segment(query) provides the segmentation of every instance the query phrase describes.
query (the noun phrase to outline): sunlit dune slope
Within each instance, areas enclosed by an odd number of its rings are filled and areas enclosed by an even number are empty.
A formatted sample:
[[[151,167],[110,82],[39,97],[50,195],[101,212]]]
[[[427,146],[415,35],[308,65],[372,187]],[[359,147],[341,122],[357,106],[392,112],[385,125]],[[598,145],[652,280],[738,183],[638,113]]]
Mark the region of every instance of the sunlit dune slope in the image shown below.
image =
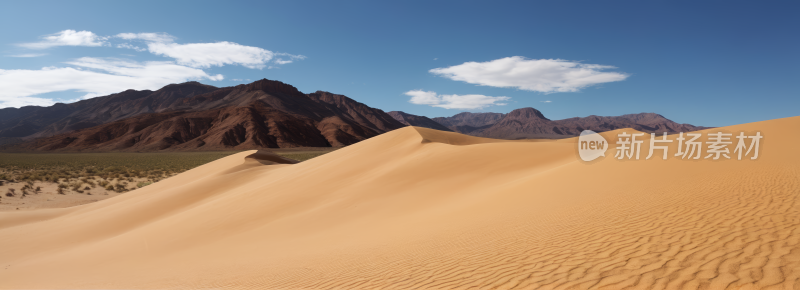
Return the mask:
[[[146,288],[459,289],[474,288],[574,289],[749,288],[800,289],[800,155],[796,150],[800,117],[795,117],[707,130],[764,135],[758,160],[614,160],[614,137],[624,129],[605,134],[610,144],[606,157],[588,163],[578,160],[576,142],[520,142],[485,139],[415,127],[404,127],[298,164],[244,160],[255,151],[233,155],[119,197],[73,208],[0,213],[0,288]]]

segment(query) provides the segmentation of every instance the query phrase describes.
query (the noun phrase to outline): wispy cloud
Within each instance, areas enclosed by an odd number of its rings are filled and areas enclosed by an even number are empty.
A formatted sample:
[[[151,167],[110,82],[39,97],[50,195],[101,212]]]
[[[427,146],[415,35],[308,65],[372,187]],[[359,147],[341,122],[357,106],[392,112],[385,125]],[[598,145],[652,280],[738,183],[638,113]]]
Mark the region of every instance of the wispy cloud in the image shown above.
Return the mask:
[[[67,63],[74,67],[46,67],[39,70],[0,70],[0,107],[18,107],[24,105],[44,105],[53,104],[52,100],[30,97],[39,94],[61,91],[74,90],[85,93],[84,98],[88,98],[120,92],[129,89],[139,90],[160,88],[168,84],[204,79],[215,81],[222,80],[222,75],[210,75],[200,69],[188,67],[169,62],[136,62],[127,60],[84,57]]]
[[[509,100],[511,98],[504,96],[497,96],[497,97],[473,94],[467,95],[440,95],[433,91],[413,90],[403,94],[413,97],[408,102],[415,104],[426,105],[448,109],[479,109],[490,106],[497,106],[506,105],[506,103],[501,103],[501,101]]]
[[[107,37],[101,37],[89,31],[64,30],[54,34],[43,36],[40,42],[17,44],[20,46],[32,49],[44,49],[59,46],[86,46],[95,47],[105,45]]]
[[[283,53],[278,53],[258,47],[248,46],[226,41],[210,43],[193,43],[181,44],[173,42],[176,38],[166,33],[120,33],[114,37],[127,40],[145,41],[148,51],[156,55],[174,58],[178,64],[199,68],[209,68],[214,66],[239,65],[253,69],[264,69],[271,62],[278,65],[288,64],[306,58],[306,56]],[[126,43],[117,47],[134,49],[142,52],[146,49]]]
[[[241,65],[248,68],[259,69],[263,69],[268,61],[272,59],[274,54],[271,51],[256,47],[246,46],[230,42],[219,42],[215,43],[197,43],[187,44],[165,43],[148,43],[148,49],[152,54],[161,55],[173,58],[180,64],[193,67],[208,68],[212,66],[235,65]]]
[[[458,81],[485,86],[512,88],[545,93],[562,92],[575,92],[586,87],[603,83],[621,81],[626,79],[628,75],[624,73],[605,71],[616,67],[607,65],[589,64],[558,59],[529,59],[519,56],[513,56],[485,62],[468,62],[451,67],[430,69],[430,73]]]
[[[143,48],[127,43],[121,43],[123,44],[119,44],[116,46],[117,48],[132,49],[139,52],[147,51],[147,49]]]
[[[142,40],[152,42],[160,42],[158,43],[173,42],[176,38],[170,34],[164,33],[121,33],[114,36],[126,40]]]
[[[32,105],[49,105],[55,102],[51,99],[33,97],[39,94],[72,90],[84,93],[83,99],[120,92],[129,89],[157,89],[168,84],[203,79],[214,81],[222,80],[223,76],[219,74],[213,75],[202,70],[217,66],[238,65],[253,69],[271,68],[305,59],[305,56],[270,51],[259,47],[248,46],[226,41],[211,43],[191,43],[183,44],[175,43],[176,37],[165,33],[122,33],[112,36],[99,36],[89,31],[65,30],[54,34],[44,36],[40,42],[19,44],[19,46],[31,49],[41,49],[59,46],[107,46],[135,50],[141,52],[145,51],[172,59],[168,61],[139,62],[121,59],[84,57],[54,66],[40,69],[26,70],[22,69],[8,70],[0,69],[0,107]],[[45,54],[39,53],[8,55],[14,57],[37,57]]]
[[[277,57],[274,61],[275,63],[280,65],[294,62],[296,60],[302,60],[306,59],[306,56],[300,55],[294,55],[286,53],[275,53],[275,57],[276,55]]]
[[[44,53],[28,53],[26,54],[8,55],[10,57],[29,58],[34,57],[40,57],[48,54]]]
[[[545,101],[541,101],[539,102],[546,103],[550,103],[553,101],[547,100]]]

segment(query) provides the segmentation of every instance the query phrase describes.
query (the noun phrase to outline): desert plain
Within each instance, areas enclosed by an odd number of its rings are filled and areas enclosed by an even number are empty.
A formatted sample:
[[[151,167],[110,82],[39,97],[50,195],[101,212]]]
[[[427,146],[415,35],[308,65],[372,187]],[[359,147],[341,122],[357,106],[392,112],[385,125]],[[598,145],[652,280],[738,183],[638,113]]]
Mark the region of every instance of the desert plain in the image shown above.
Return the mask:
[[[606,156],[590,163],[579,160],[576,138],[536,142],[487,139],[417,127],[403,127],[297,164],[288,164],[279,155],[251,150],[228,156],[144,187],[95,202],[77,206],[0,212],[0,289],[208,289],[212,288],[253,289],[800,289],[800,155],[796,152],[800,137],[792,131],[800,125],[800,116],[699,131],[704,134],[715,132],[763,134],[758,158],[685,160],[674,156],[678,146],[671,144],[668,159],[644,159],[649,145],[645,141],[641,160],[614,159],[614,142],[623,129],[601,133],[611,144]]]

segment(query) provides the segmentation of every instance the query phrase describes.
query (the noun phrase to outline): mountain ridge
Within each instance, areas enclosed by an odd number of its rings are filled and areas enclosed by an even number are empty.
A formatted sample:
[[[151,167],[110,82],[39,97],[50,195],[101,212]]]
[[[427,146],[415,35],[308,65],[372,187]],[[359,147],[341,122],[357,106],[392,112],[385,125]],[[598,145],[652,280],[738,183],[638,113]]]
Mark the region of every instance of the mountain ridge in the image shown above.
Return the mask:
[[[584,129],[599,132],[628,128],[650,133],[673,133],[693,131],[710,128],[706,127],[677,123],[657,113],[647,113],[629,114],[618,116],[600,116],[592,115],[585,117],[576,117],[559,120],[552,120],[544,116],[542,111],[529,107],[514,110],[506,114],[500,113],[478,113],[464,112],[448,117],[439,117],[430,119],[441,124],[455,132],[480,137],[500,139],[519,139],[542,138],[552,139],[578,136]]]
[[[251,83],[219,88],[194,82],[167,85],[158,90],[128,90],[118,93],[67,104],[58,103],[49,107],[0,108],[0,144],[4,151],[163,151],[241,150],[266,148],[319,147],[342,147],[406,126],[415,126],[496,139],[565,138],[579,135],[584,129],[600,132],[624,128],[630,128],[645,132],[668,133],[695,131],[706,127],[677,123],[659,114],[653,113],[630,114],[619,116],[592,116],[552,120],[536,109],[529,107],[516,109],[508,113],[480,113],[462,112],[449,117],[428,118],[399,111],[385,112],[354,100],[343,95],[322,91],[305,94],[293,86],[279,81],[263,79]]]
[[[218,89],[218,88],[196,82],[187,82],[179,84],[170,84],[155,91],[145,90],[139,91],[130,89],[119,93],[83,100],[68,104],[58,103],[48,107],[30,106],[19,108],[6,108],[0,109],[0,137],[27,138],[47,137],[79,129],[87,128],[147,113],[167,111],[182,99]]]
[[[423,127],[443,131],[454,131],[449,128],[427,117],[410,114],[400,111],[393,111],[386,113],[388,114],[398,121],[406,125],[411,126]]]
[[[310,94],[304,94],[292,86],[281,82],[263,79],[252,83],[233,87],[219,88],[199,94],[190,91],[168,98],[169,104],[157,112],[143,102],[139,107],[129,109],[138,113],[131,116],[94,126],[88,126],[52,136],[37,138],[31,141],[6,147],[7,150],[36,151],[163,151],[228,150],[240,150],[265,148],[320,147],[342,147],[404,126],[381,110],[373,108],[344,96],[320,91]],[[126,91],[125,94],[138,94],[130,100],[144,100],[139,91]],[[120,97],[116,94],[98,98],[97,102]]]

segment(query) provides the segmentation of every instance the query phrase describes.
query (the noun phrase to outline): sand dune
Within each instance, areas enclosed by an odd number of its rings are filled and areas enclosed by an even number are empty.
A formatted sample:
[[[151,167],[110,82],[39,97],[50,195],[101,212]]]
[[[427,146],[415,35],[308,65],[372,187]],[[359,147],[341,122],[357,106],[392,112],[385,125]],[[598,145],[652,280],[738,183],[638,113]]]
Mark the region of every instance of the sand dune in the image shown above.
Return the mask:
[[[0,288],[119,288],[440,289],[800,289],[800,155],[794,150],[800,139],[793,131],[800,126],[798,117],[706,130],[753,133],[759,130],[763,136],[759,160],[615,160],[613,146],[606,157],[587,164],[578,159],[575,139],[546,142],[499,141],[416,127],[401,128],[299,164],[245,161],[255,150],[233,155],[124,195],[78,207],[20,212],[0,212]],[[612,142],[619,130],[603,134]]]

